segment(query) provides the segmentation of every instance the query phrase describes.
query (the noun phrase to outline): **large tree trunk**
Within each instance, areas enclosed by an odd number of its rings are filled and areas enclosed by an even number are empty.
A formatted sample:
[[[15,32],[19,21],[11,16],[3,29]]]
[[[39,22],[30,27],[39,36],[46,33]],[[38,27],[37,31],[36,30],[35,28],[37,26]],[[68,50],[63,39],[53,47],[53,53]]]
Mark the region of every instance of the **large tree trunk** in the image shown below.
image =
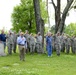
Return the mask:
[[[40,6],[39,2],[40,4],[39,0],[33,0],[34,4],[35,16],[36,21],[36,25],[37,33],[40,32],[41,32],[41,15],[40,10]]]
[[[57,33],[59,27],[60,21],[60,17],[61,19],[60,14],[61,3],[60,5],[61,1],[62,0],[57,0],[57,5],[55,9],[55,33]]]
[[[44,21],[41,17],[40,8],[40,4],[39,0],[33,0],[34,4],[35,15],[36,21],[36,27],[37,33],[40,32],[42,36],[43,40],[43,46],[44,44]]]
[[[44,21],[45,20],[41,19],[41,25],[42,23],[41,28],[42,28],[41,31],[42,36],[43,40],[42,38],[43,43],[42,41],[42,46],[44,49],[44,32],[45,30],[44,25]]]
[[[61,0],[57,0],[57,7],[55,4],[53,0],[52,1],[52,3],[54,7],[55,13],[55,35],[57,33],[60,22],[61,17],[60,16],[60,12],[61,4]]]
[[[63,12],[61,20],[59,27],[59,30],[57,30],[61,33],[62,33],[64,28],[66,17],[70,7],[74,0],[70,0],[70,2],[69,0]]]

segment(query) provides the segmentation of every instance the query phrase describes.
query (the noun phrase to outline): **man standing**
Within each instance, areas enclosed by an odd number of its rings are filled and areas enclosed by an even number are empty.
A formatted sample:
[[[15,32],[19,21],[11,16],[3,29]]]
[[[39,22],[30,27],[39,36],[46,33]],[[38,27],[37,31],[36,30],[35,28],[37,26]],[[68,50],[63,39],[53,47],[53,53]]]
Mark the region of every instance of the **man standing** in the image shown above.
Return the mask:
[[[60,56],[61,46],[61,37],[59,31],[56,35],[55,41],[56,53],[59,57]]]
[[[37,51],[39,54],[44,53],[43,49],[42,48],[42,37],[39,31],[36,37],[36,39]]]
[[[26,39],[27,44],[26,44],[25,48],[26,46],[26,53],[29,52],[30,52],[30,46],[29,39],[30,37],[29,32],[30,31],[26,30],[24,36]]]
[[[75,50],[76,44],[76,39],[75,41],[76,37],[74,36],[72,36],[71,39],[71,49],[73,54],[75,54]]]
[[[16,49],[17,41],[17,36],[15,31],[14,30],[13,36],[14,40],[13,51],[15,53],[16,53]]]
[[[72,52],[76,54],[76,35],[74,38],[74,52]]]
[[[2,30],[0,36],[0,40],[4,45],[4,49],[5,51],[6,43],[6,33],[5,35],[4,30]]]
[[[6,37],[7,37],[7,44],[8,50],[8,54],[12,54],[13,47],[14,41],[13,35],[11,29]]]
[[[52,33],[48,32],[48,36],[46,38],[46,42],[47,48],[48,56],[49,58],[52,54],[52,39],[51,34]]]
[[[30,52],[32,55],[35,51],[35,39],[32,33],[31,32],[29,40],[30,46]]]
[[[71,41],[69,35],[66,35],[65,43],[66,53],[69,54],[71,45]]]
[[[21,32],[19,37],[17,39],[17,43],[19,48],[20,56],[20,60],[25,61],[25,50],[26,40],[24,36],[24,34],[25,33]]]
[[[65,52],[65,38],[66,38],[64,34],[64,32],[61,36],[61,52]]]
[[[5,52],[4,48],[5,50],[6,44],[6,35],[4,34],[4,30],[2,30],[0,36],[0,56],[6,56]]]

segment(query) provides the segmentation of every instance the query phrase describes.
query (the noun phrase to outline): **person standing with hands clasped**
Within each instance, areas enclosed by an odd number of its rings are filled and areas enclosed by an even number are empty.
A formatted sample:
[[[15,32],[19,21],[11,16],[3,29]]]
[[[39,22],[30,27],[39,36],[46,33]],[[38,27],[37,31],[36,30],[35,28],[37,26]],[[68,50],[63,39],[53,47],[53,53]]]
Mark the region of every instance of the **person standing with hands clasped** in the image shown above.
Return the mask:
[[[17,38],[17,42],[20,54],[20,59],[21,61],[25,61],[25,51],[26,39],[24,36],[24,34],[25,33],[21,32],[19,37]]]

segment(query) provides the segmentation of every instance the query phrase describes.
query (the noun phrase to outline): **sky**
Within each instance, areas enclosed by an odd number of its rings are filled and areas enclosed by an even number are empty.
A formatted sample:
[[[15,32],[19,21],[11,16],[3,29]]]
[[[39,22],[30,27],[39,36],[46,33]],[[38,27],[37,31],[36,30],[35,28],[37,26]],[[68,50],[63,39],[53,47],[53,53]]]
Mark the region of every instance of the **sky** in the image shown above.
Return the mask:
[[[11,14],[13,11],[13,7],[19,4],[20,2],[20,0],[0,0],[0,29],[6,28],[4,29],[9,30],[10,30],[11,26],[12,28],[11,18]]]
[[[11,14],[13,11],[14,6],[18,5],[20,2],[20,0],[0,0],[0,29],[6,28],[4,29],[9,30],[11,29],[9,28],[12,28],[11,18]],[[75,24],[76,20],[76,12],[73,11],[75,10],[71,10],[70,14],[69,12],[70,16],[66,18],[66,22],[64,23],[68,24],[72,22],[74,22]],[[54,12],[53,8],[49,3],[49,10],[50,20],[50,24],[53,25],[54,25],[54,19],[53,21],[54,15],[53,17],[54,13],[52,12]],[[61,3],[65,4],[65,2],[66,1],[62,0],[63,2]],[[50,1],[51,0],[49,0],[49,1]],[[64,6],[64,5],[63,4],[63,6]],[[51,7],[51,8],[50,9],[50,7]]]

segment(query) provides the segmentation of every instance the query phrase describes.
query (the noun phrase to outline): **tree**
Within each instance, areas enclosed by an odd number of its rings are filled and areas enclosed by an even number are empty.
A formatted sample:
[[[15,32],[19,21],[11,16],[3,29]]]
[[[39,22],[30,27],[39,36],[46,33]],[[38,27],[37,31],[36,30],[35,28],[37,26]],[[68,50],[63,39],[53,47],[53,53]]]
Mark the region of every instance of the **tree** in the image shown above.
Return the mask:
[[[32,32],[36,33],[36,29],[37,31],[36,27],[37,29],[35,19],[35,14],[34,9],[33,0],[21,0],[21,3],[19,5],[15,6],[12,14],[12,23],[13,29],[17,31],[18,32],[20,28],[22,31],[25,31],[26,29],[30,31],[28,32],[30,32],[34,33]],[[46,22],[46,17],[47,19],[46,14],[45,5],[44,7],[45,4],[41,1],[39,2],[43,5],[41,5],[41,9],[43,9],[41,12],[41,16]],[[43,12],[45,13],[42,13]],[[45,15],[45,16],[44,17],[44,15]]]
[[[12,14],[12,23],[13,29],[17,31],[17,33],[20,28],[23,32],[24,31],[26,30],[26,29],[30,31],[28,32],[36,32],[35,20],[34,11],[33,4],[32,0],[27,0],[29,1],[23,0],[20,1],[22,2],[18,5],[14,7],[14,10]]]
[[[35,14],[36,25],[37,33],[40,32],[42,36],[43,40],[43,44],[44,44],[44,21],[42,17],[41,16],[40,3],[40,1],[42,2],[42,0],[34,0],[33,1]],[[45,45],[43,45],[43,46],[44,46]]]
[[[60,16],[60,12],[61,4],[60,5],[61,1],[62,0],[57,0],[57,7],[55,4],[53,0],[52,1],[52,3],[54,7],[55,13],[55,33],[57,33],[60,22],[61,18]]]
[[[74,0],[68,0],[67,4],[63,12],[61,20],[59,26],[59,30],[57,30],[61,33],[62,33],[64,28],[65,22],[66,17],[70,7],[72,4]]]
[[[41,18],[42,20],[41,16],[40,5],[40,4],[39,0],[33,0],[35,13],[36,25],[37,33],[42,31],[41,28],[42,30],[42,25]]]
[[[74,0],[70,8],[71,10],[72,8],[76,9],[76,0]]]
[[[72,23],[70,24],[67,26],[66,26],[64,31],[65,33],[70,35],[71,36],[75,35],[76,37],[76,23]]]
[[[66,6],[63,11],[61,15],[61,9],[60,11],[61,7],[61,0],[57,0],[57,4],[54,3],[54,0],[51,0],[54,7],[55,13],[55,33],[59,32],[62,33],[64,28],[65,22],[66,17],[70,7],[71,7],[72,4],[74,0],[67,0],[67,2]]]

